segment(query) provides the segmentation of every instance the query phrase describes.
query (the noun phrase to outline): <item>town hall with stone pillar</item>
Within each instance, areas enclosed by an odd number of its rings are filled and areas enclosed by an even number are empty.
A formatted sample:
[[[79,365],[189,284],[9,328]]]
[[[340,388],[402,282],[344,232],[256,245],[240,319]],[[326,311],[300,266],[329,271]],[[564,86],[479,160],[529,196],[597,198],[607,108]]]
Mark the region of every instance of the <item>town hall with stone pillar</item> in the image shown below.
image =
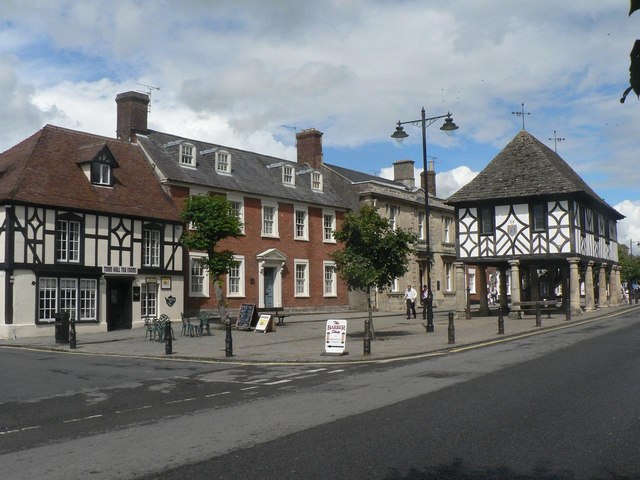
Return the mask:
[[[499,273],[499,305],[514,317],[525,303],[546,299],[558,301],[558,305],[574,314],[619,304],[621,300],[620,267],[618,263],[617,221],[625,217],[598,196],[559,155],[523,129],[474,179],[447,199],[446,203],[454,207],[457,225],[457,260],[455,264],[457,296],[456,313],[465,314],[465,270],[474,265],[477,273],[481,315],[488,314],[486,271],[490,267]]]

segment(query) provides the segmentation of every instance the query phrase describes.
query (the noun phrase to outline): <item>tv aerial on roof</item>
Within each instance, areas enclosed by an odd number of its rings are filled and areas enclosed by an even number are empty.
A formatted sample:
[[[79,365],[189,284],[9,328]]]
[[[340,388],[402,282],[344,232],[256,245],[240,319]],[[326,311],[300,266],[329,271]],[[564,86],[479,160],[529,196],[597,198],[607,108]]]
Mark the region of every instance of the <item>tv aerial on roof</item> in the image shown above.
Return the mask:
[[[142,93],[146,93],[149,97],[148,112],[152,111],[151,110],[151,95],[153,90],[160,90],[160,87],[157,87],[141,83],[136,82],[136,85],[139,85],[144,87],[148,90],[139,92]]]

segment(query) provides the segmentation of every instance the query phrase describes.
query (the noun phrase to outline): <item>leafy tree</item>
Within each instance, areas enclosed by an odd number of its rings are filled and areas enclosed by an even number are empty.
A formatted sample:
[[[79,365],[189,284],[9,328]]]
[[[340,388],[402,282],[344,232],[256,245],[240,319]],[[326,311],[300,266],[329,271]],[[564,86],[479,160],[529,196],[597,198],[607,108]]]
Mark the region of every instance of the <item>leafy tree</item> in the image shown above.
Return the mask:
[[[207,258],[203,263],[213,281],[214,290],[222,323],[227,320],[226,304],[222,287],[222,275],[227,273],[234,263],[233,251],[227,250],[217,251],[218,242],[230,237],[237,238],[241,233],[242,225],[230,202],[222,195],[197,195],[188,197],[185,202],[182,213],[183,220],[193,228],[186,228],[181,240],[183,245],[189,249],[207,252]]]
[[[370,205],[364,205],[357,214],[352,212],[346,214],[345,219],[340,229],[334,233],[335,239],[344,244],[343,248],[335,251],[331,256],[336,263],[336,269],[347,285],[350,290],[363,290],[367,292],[368,312],[370,324],[373,328],[371,296],[372,289],[376,287],[380,289],[390,286],[395,278],[403,276],[408,270],[409,255],[412,251],[411,244],[417,240],[416,235],[400,228],[393,230],[387,220],[379,215],[376,208]]]
[[[628,250],[624,248],[619,248],[618,251],[619,263],[621,267],[621,280],[629,282],[629,287],[640,282],[640,257],[634,255],[630,256]]]

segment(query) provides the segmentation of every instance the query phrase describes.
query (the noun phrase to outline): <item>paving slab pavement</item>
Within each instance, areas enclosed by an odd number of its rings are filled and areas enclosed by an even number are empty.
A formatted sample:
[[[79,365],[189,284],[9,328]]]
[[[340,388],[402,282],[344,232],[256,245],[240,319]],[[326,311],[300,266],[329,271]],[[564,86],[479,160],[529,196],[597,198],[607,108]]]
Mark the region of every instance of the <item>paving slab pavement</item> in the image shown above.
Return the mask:
[[[211,336],[193,337],[181,336],[181,323],[173,322],[175,339],[172,343],[172,353],[167,355],[165,342],[145,340],[145,328],[139,328],[109,332],[83,333],[81,324],[77,329],[76,349],[70,349],[69,344],[56,344],[52,327],[51,336],[0,340],[0,347],[29,348],[77,354],[110,355],[194,361],[250,363],[331,363],[388,361],[419,356],[443,354],[489,343],[505,341],[524,335],[532,335],[552,329],[567,328],[591,321],[615,321],[615,317],[633,310],[640,310],[640,305],[625,305],[586,312],[567,321],[564,314],[542,315],[541,326],[536,326],[535,315],[524,315],[522,319],[511,319],[504,315],[504,334],[498,334],[498,315],[484,317],[474,316],[470,319],[458,319],[453,322],[455,343],[449,344],[449,318],[441,312],[434,317],[434,332],[426,332],[426,321],[419,315],[417,319],[408,319],[401,313],[374,312],[375,340],[371,341],[371,354],[364,355],[364,323],[367,318],[367,312],[347,312],[315,314],[295,314],[288,317],[285,324],[268,333],[231,329],[233,357],[226,357],[226,331],[222,325],[213,325]],[[346,319],[348,325],[347,330],[346,355],[329,355],[325,353],[324,339],[327,319]]]

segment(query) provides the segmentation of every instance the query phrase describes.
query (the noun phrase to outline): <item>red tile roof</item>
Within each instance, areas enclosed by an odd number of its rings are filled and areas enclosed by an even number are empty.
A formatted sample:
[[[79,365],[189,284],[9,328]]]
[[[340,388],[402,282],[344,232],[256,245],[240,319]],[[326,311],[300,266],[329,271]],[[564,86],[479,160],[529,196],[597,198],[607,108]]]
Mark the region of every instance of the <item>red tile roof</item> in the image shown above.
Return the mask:
[[[4,203],[15,202],[45,205],[73,210],[79,210],[171,221],[180,221],[180,212],[169,196],[164,190],[141,149],[138,145],[87,133],[46,125],[43,129],[0,155],[0,201]],[[113,171],[114,187],[94,186],[83,171],[80,160],[90,161],[86,154],[96,153],[106,145],[119,165]]]

